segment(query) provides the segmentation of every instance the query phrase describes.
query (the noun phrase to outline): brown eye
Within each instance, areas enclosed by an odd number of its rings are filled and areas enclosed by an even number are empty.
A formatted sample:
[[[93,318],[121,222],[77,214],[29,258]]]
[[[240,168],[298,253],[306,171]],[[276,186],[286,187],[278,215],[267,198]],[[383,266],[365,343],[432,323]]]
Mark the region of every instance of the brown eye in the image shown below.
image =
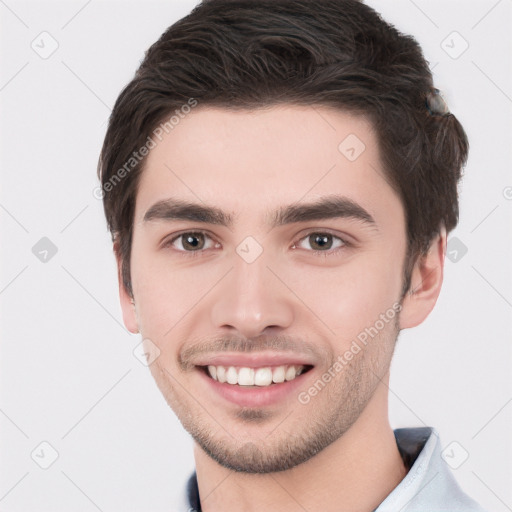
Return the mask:
[[[169,244],[177,250],[183,252],[196,252],[218,246],[206,233],[200,232],[186,232],[174,238]]]
[[[333,236],[329,234],[313,234],[309,236],[309,244],[313,250],[328,250],[332,248],[333,242]]]
[[[293,248],[298,248],[305,249],[315,254],[324,253],[331,254],[335,253],[337,249],[340,249],[347,245],[343,239],[330,233],[322,232],[313,232],[301,239]]]
[[[182,245],[185,250],[199,250],[203,248],[205,244],[205,236],[201,233],[189,233],[181,235],[182,241]]]

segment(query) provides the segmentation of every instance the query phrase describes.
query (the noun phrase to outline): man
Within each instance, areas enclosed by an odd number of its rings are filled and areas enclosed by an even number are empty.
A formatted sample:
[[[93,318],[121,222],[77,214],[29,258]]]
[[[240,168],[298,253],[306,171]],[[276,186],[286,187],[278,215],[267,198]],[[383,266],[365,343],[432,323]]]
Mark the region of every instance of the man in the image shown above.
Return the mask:
[[[196,474],[191,477],[183,510],[243,511],[481,511],[480,507],[460,490],[441,458],[438,435],[432,428],[392,430],[388,422],[387,401],[390,362],[399,331],[420,324],[432,310],[441,289],[447,233],[458,221],[457,183],[469,149],[466,135],[432,83],[432,75],[417,43],[382,20],[371,8],[356,0],[209,0],[167,30],[148,51],[136,75],[120,95],[112,113],[99,164],[105,210],[119,269],[120,297],[126,327],[143,338],[153,375],[165,398],[195,442]]]

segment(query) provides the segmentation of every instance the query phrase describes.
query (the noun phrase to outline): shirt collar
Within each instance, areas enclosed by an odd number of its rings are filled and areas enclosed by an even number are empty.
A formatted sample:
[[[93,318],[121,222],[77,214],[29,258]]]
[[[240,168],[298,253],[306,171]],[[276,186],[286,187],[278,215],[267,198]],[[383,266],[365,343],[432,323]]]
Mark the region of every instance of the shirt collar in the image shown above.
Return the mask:
[[[427,510],[449,510],[445,507],[449,505],[453,511],[460,510],[475,512],[484,512],[481,508],[461,491],[442,458],[438,433],[431,427],[396,429],[394,433],[398,449],[408,473],[400,483],[381,504],[374,512],[423,512]],[[195,472],[190,478],[187,485],[188,512],[202,512],[196,475]],[[436,509],[435,504],[439,504],[440,508]]]

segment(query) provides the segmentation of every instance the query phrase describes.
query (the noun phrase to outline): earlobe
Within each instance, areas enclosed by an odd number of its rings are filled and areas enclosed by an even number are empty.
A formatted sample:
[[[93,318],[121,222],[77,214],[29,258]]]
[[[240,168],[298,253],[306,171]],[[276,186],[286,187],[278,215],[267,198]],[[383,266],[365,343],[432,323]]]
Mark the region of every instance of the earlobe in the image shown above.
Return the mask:
[[[413,267],[411,278],[411,282],[409,290],[404,297],[402,303],[402,310],[400,314],[400,329],[415,327],[423,322],[432,310],[437,300],[440,293],[443,280],[444,263],[446,251],[446,231],[443,225],[438,234],[432,241],[427,253],[419,256]]]
[[[119,242],[114,242],[114,250],[117,266],[118,280],[120,301],[123,317],[123,321],[128,331],[134,334],[139,332],[135,305],[133,297],[128,292],[124,285],[122,267],[123,263],[119,249]]]

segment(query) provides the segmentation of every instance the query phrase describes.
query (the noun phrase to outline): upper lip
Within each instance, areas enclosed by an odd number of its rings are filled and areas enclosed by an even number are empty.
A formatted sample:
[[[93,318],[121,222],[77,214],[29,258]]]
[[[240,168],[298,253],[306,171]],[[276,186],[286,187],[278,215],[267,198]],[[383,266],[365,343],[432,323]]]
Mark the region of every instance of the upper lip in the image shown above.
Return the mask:
[[[194,363],[197,366],[209,366],[207,365],[220,366],[249,367],[256,368],[272,366],[291,365],[297,365],[312,366],[313,364],[306,356],[302,355],[272,351],[267,352],[249,353],[225,353],[205,355],[199,357]]]

